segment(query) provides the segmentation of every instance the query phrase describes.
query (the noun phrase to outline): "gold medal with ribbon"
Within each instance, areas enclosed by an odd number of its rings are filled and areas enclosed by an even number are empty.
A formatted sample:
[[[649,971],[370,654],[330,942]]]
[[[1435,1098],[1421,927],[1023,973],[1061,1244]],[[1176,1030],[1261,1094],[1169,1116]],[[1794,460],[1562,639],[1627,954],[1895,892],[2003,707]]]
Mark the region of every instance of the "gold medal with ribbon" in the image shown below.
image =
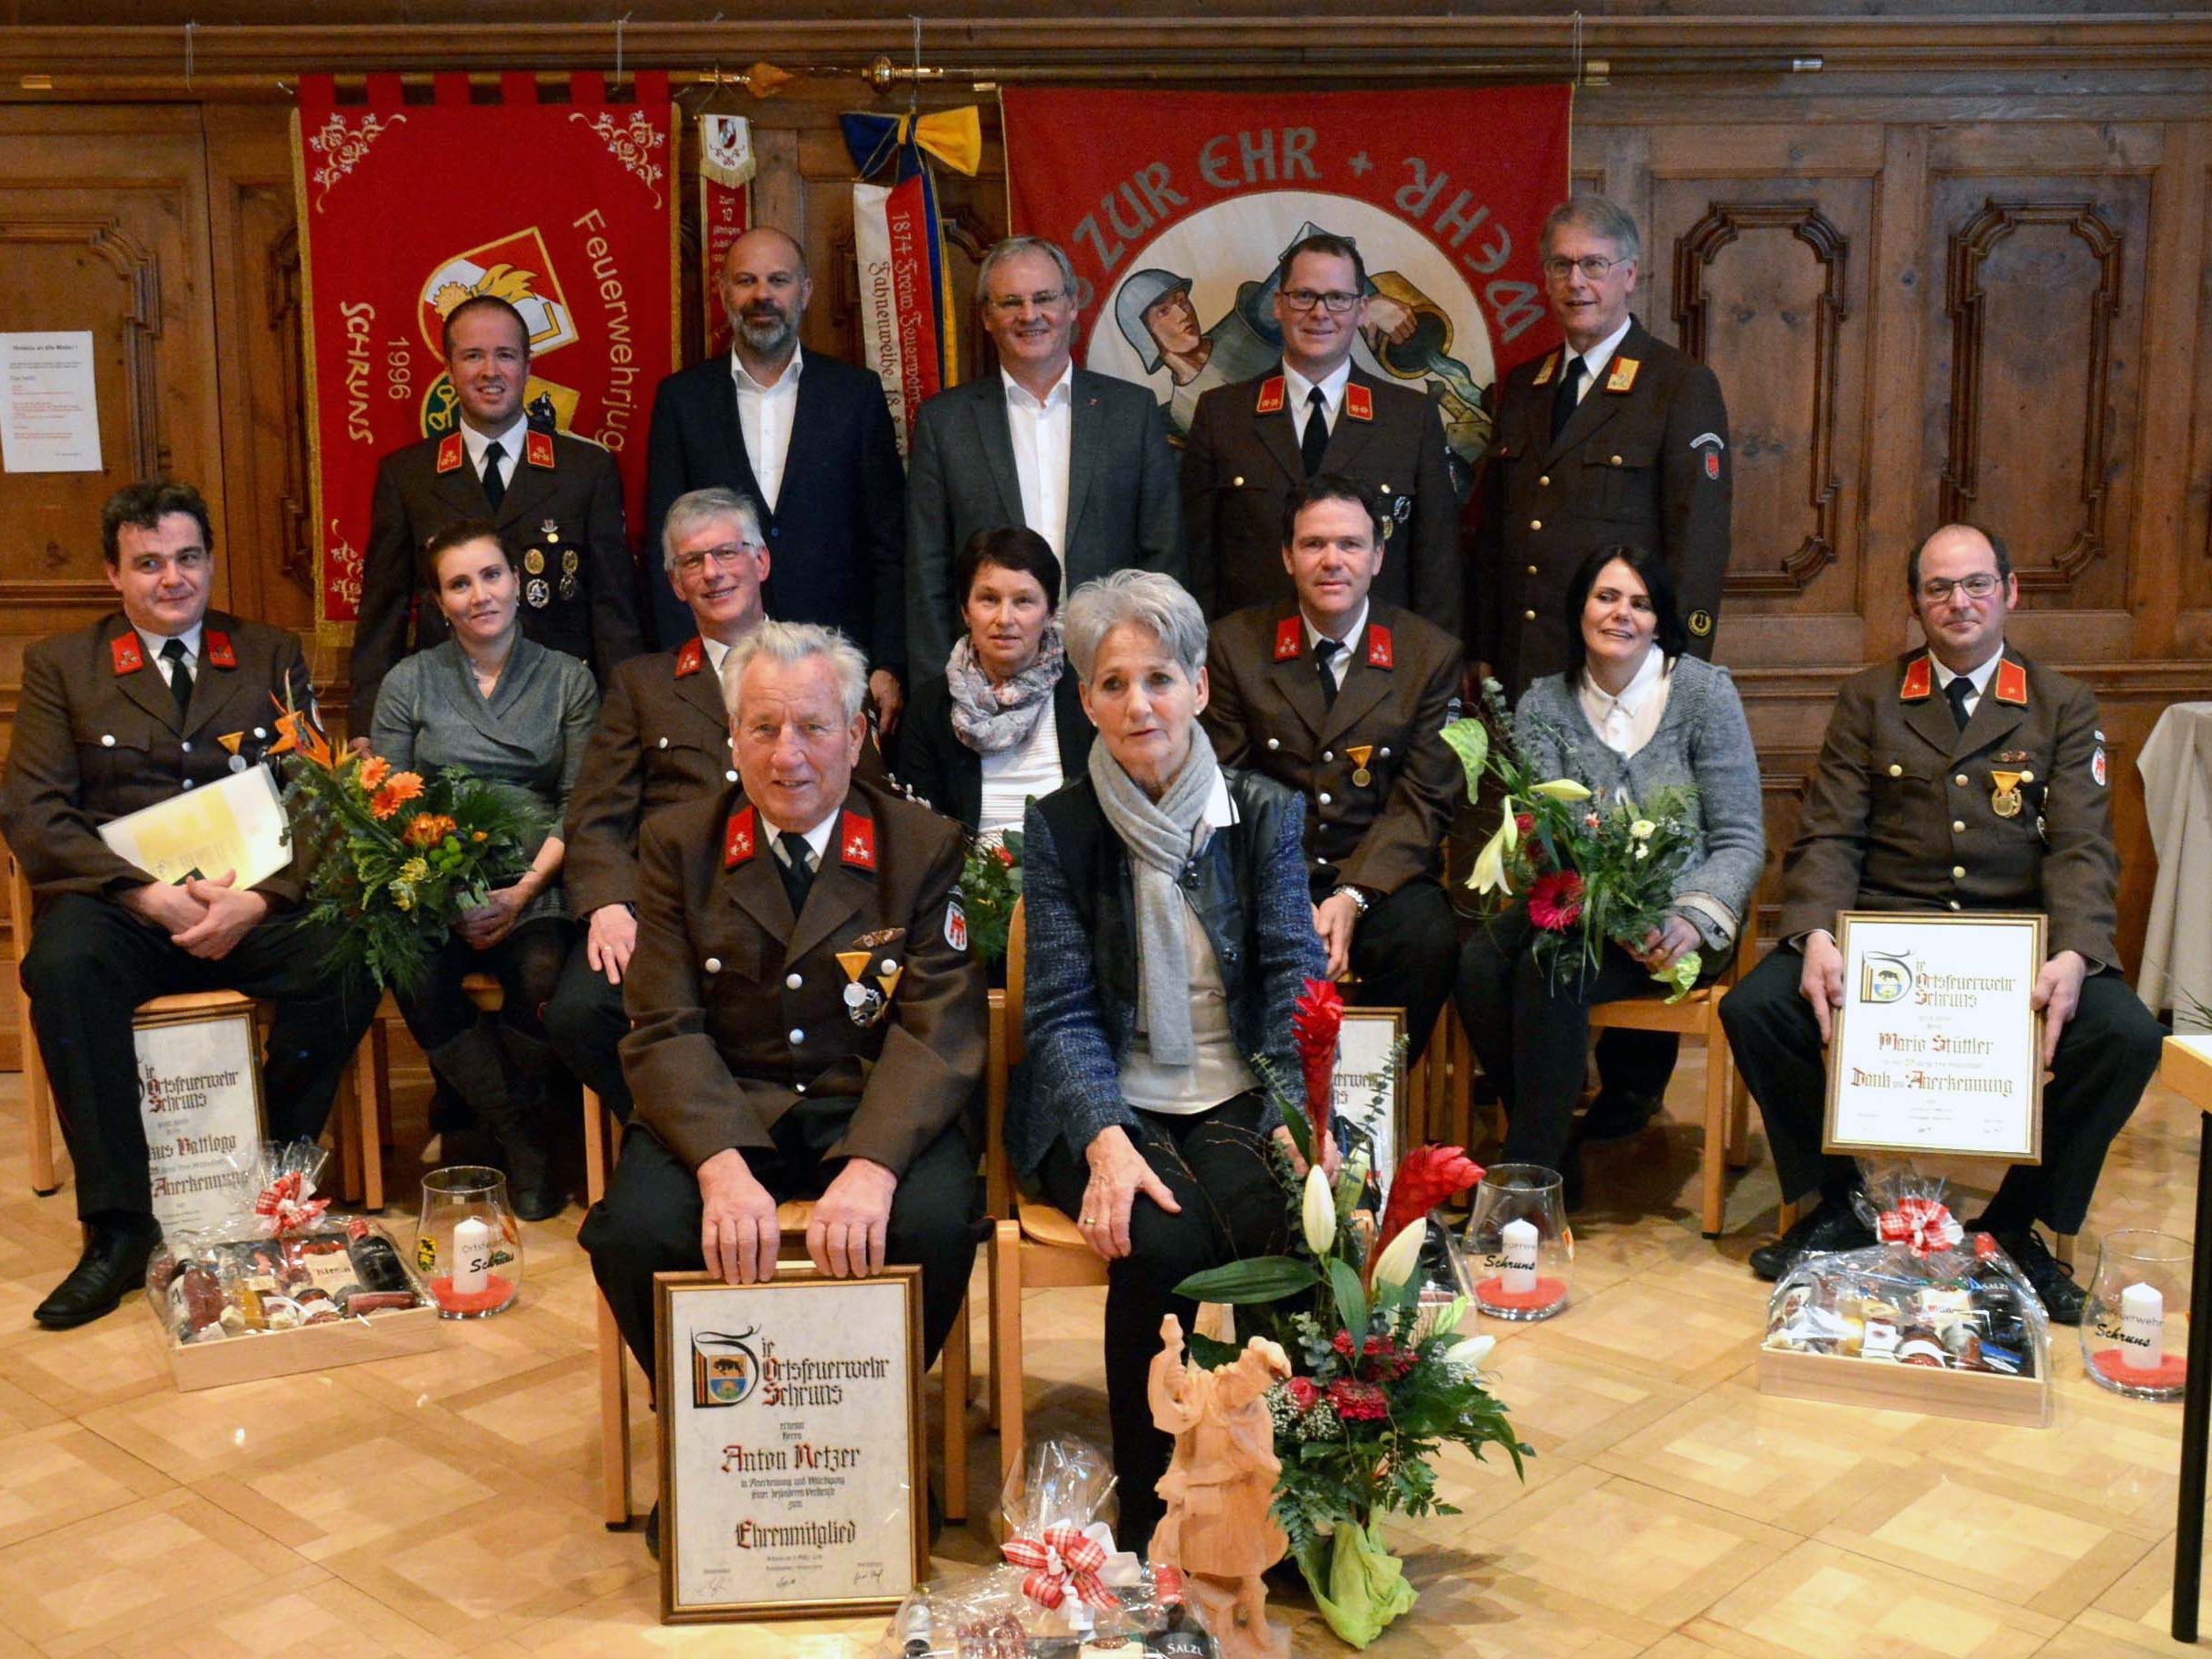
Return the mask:
[[[1346,752],[1355,765],[1351,778],[1354,787],[1366,787],[1372,782],[1371,774],[1368,768],[1368,762],[1373,748],[1372,745],[1349,745]]]
[[[873,1023],[885,1005],[884,995],[861,981],[869,965],[872,953],[863,948],[836,952],[836,958],[850,981],[842,998],[851,1019],[855,1025],[866,1026]]]
[[[2005,819],[2019,816],[2025,805],[2019,788],[2024,777],[2022,772],[1993,769],[1991,775],[1993,783],[1992,808],[1994,814]]]

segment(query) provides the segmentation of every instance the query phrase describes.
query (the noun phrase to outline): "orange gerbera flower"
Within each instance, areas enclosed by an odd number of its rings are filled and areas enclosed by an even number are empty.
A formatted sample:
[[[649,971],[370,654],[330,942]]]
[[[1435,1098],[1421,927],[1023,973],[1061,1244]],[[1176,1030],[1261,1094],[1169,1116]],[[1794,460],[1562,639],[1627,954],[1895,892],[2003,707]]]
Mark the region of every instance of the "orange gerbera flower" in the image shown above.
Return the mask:
[[[407,801],[418,798],[423,792],[423,779],[413,772],[401,772],[392,776],[385,785],[376,790],[370,802],[371,814],[378,820],[388,819]]]
[[[403,832],[402,839],[408,845],[422,848],[433,846],[457,829],[456,820],[449,816],[422,812],[410,820]]]
[[[390,763],[383,757],[371,756],[363,761],[358,772],[358,781],[364,791],[375,791],[385,782],[390,771]]]

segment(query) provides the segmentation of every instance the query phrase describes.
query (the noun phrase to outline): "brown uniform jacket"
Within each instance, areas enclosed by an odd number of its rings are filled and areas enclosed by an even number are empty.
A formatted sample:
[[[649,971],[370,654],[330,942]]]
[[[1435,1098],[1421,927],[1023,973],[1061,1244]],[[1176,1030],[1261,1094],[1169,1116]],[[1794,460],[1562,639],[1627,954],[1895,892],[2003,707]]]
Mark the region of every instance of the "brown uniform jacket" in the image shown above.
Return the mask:
[[[1550,426],[1562,354],[1560,348],[1510,371],[1496,386],[1494,431],[1474,510],[1475,527],[1468,564],[1471,654],[1487,663],[1513,699],[1537,678],[1564,670],[1568,644],[1562,600],[1573,571],[1594,546],[1622,543],[1660,553],[1675,579],[1690,654],[1709,660],[1730,549],[1732,481],[1725,407],[1713,373],[1633,322],[1606,369],[1588,390],[1555,442]]]
[[[1192,591],[1209,619],[1219,619],[1248,606],[1288,601],[1293,586],[1282,563],[1282,515],[1286,502],[1306,481],[1296,422],[1280,373],[1211,389],[1198,402],[1186,440],[1181,470],[1182,515]],[[1461,632],[1464,582],[1456,534],[1456,509],[1440,415],[1426,396],[1377,381],[1354,365],[1324,454],[1322,470],[1362,481],[1378,492],[1388,529],[1387,555],[1372,589],[1376,599],[1413,609],[1455,638]]]
[[[1924,650],[1863,671],[1840,691],[1784,872],[1782,937],[1835,927],[1841,910],[2036,911],[2047,913],[2049,952],[2075,950],[2095,965],[2112,965],[2118,861],[2110,823],[2106,756],[2096,702],[2088,687],[2027,660],[2010,645],[1963,730],[1958,728]],[[2009,790],[1998,773],[2017,776]]]
[[[274,738],[279,699],[311,709],[312,691],[302,650],[291,632],[207,610],[191,699],[181,719],[161,662],[145,653],[140,637],[120,611],[76,632],[40,640],[27,650],[5,781],[0,783],[0,829],[42,900],[70,892],[99,896],[149,883],[154,878],[111,851],[97,834],[97,826],[229,776],[233,756],[218,739],[243,732],[249,757],[257,757]],[[273,902],[294,903],[303,889],[297,869],[279,872],[256,888]]]
[[[1461,772],[1439,733],[1454,715],[1463,660],[1456,640],[1418,617],[1372,600],[1362,638],[1353,641],[1349,667],[1339,658],[1339,692],[1326,706],[1296,604],[1248,608],[1213,625],[1209,641],[1209,703],[1201,717],[1222,764],[1257,771],[1307,798],[1306,846],[1309,877],[1318,894],[1344,883],[1386,896],[1414,877],[1436,874]]]
[[[872,783],[854,781],[800,914],[793,918],[766,821],[736,787],[652,815],[643,829],[637,947],[623,985],[632,1029],[620,1044],[626,1075],[643,1124],[691,1168],[724,1149],[770,1147],[770,1127],[802,1097],[851,1099],[851,1119],[824,1158],[867,1157],[902,1174],[914,1157],[970,1108],[986,1063],[987,1004],[983,964],[969,955],[955,895],[967,839],[958,826]]]
[[[459,434],[407,446],[384,457],[377,472],[351,667],[350,729],[357,734],[370,730],[376,692],[393,662],[448,637],[443,617],[419,582],[418,555],[431,534],[468,517],[492,520],[518,566],[522,586],[521,624],[527,638],[587,662],[602,682],[612,666],[641,651],[636,572],[626,538],[621,484],[612,456],[596,444],[561,433],[551,434],[550,466],[524,456],[502,462],[508,483],[499,510],[492,512]]]

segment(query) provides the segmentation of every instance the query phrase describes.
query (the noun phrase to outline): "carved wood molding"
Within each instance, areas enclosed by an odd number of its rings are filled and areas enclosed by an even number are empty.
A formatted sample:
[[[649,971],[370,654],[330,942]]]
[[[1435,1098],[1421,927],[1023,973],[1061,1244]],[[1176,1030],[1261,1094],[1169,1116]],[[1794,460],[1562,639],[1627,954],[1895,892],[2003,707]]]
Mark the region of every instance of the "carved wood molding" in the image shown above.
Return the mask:
[[[1730,570],[1723,586],[1730,595],[1791,597],[1803,593],[1824,567],[1835,562],[1840,481],[1833,470],[1841,325],[1847,315],[1846,298],[1847,239],[1811,200],[1777,202],[1711,202],[1706,214],[1676,241],[1674,266],[1675,320],[1682,350],[1702,364],[1709,339],[1703,275],[1720,251],[1751,231],[1784,231],[1809,248],[1823,275],[1823,288],[1815,304],[1812,408],[1806,501],[1814,514],[1814,525],[1796,550],[1772,569]]]
[[[306,412],[306,375],[301,252],[296,223],[268,245],[263,259],[264,325],[280,351],[283,382],[291,395],[284,400],[283,488],[277,493],[281,538],[279,555],[279,575],[311,597],[316,589],[311,529],[310,483],[311,460]]]
[[[1952,326],[1952,370],[1949,453],[1940,481],[1939,512],[1945,523],[1969,518],[1975,502],[1979,459],[1985,296],[1981,280],[1982,266],[1994,249],[2023,225],[2058,226],[2080,239],[2099,263],[2099,281],[2090,314],[2090,347],[2082,433],[2082,523],[2050,566],[2018,570],[2018,586],[2027,592],[2065,593],[2086,566],[2105,553],[2107,494],[2104,480],[2111,327],[2121,307],[2122,271],[2122,237],[2089,201],[2000,200],[1987,196],[1981,211],[1950,238],[1946,305]]]
[[[0,222],[0,244],[84,247],[111,267],[127,290],[128,305],[124,314],[125,394],[129,428],[125,439],[135,477],[159,477],[167,471],[168,449],[160,439],[158,388],[153,351],[162,331],[158,257],[141,249],[112,217],[97,219],[15,218]]]

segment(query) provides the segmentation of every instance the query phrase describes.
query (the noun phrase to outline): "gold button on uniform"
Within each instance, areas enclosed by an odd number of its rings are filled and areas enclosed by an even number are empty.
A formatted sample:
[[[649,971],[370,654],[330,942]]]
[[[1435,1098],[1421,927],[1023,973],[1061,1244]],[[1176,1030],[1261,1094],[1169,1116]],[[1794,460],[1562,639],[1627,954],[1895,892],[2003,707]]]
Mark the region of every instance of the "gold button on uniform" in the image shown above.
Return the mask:
[[[705,958],[703,966],[705,972],[711,976],[720,973],[723,965],[720,959],[714,956]]]
[[[1963,880],[1966,874],[1965,867],[1954,865],[1952,870],[1952,875],[1954,880]]]
[[[1539,481],[1540,487],[1549,487],[1551,481],[1548,475],[1540,475]]]
[[[1270,751],[1279,750],[1281,741],[1277,738],[1271,737],[1267,740],[1266,746]]]
[[[1966,827],[1963,820],[1953,820],[1952,827],[1954,833],[1963,833]]]
[[[2023,770],[2020,775],[2020,780],[2025,783],[2031,783],[2035,781],[2035,773],[2031,770]]]
[[[1540,520],[1531,520],[1529,526],[1530,531],[1540,531],[1542,527],[1542,523]]]
[[[1238,475],[1233,478],[1233,487],[1242,487],[1244,482],[1244,479],[1243,475]]]
[[[1621,456],[1616,454],[1610,457],[1610,464],[1617,467],[1623,464],[1623,460]]]
[[[1969,780],[1966,774],[1961,773],[1954,776],[1954,784],[1959,787],[1967,787]]]
[[[1524,620],[1535,621],[1537,613],[1532,609],[1529,609],[1524,612]]]
[[[1538,565],[1527,565],[1527,574],[1533,576],[1540,574]]]
[[[1888,775],[1892,778],[1901,777],[1902,773],[1901,764],[1891,763],[1888,768]]]

